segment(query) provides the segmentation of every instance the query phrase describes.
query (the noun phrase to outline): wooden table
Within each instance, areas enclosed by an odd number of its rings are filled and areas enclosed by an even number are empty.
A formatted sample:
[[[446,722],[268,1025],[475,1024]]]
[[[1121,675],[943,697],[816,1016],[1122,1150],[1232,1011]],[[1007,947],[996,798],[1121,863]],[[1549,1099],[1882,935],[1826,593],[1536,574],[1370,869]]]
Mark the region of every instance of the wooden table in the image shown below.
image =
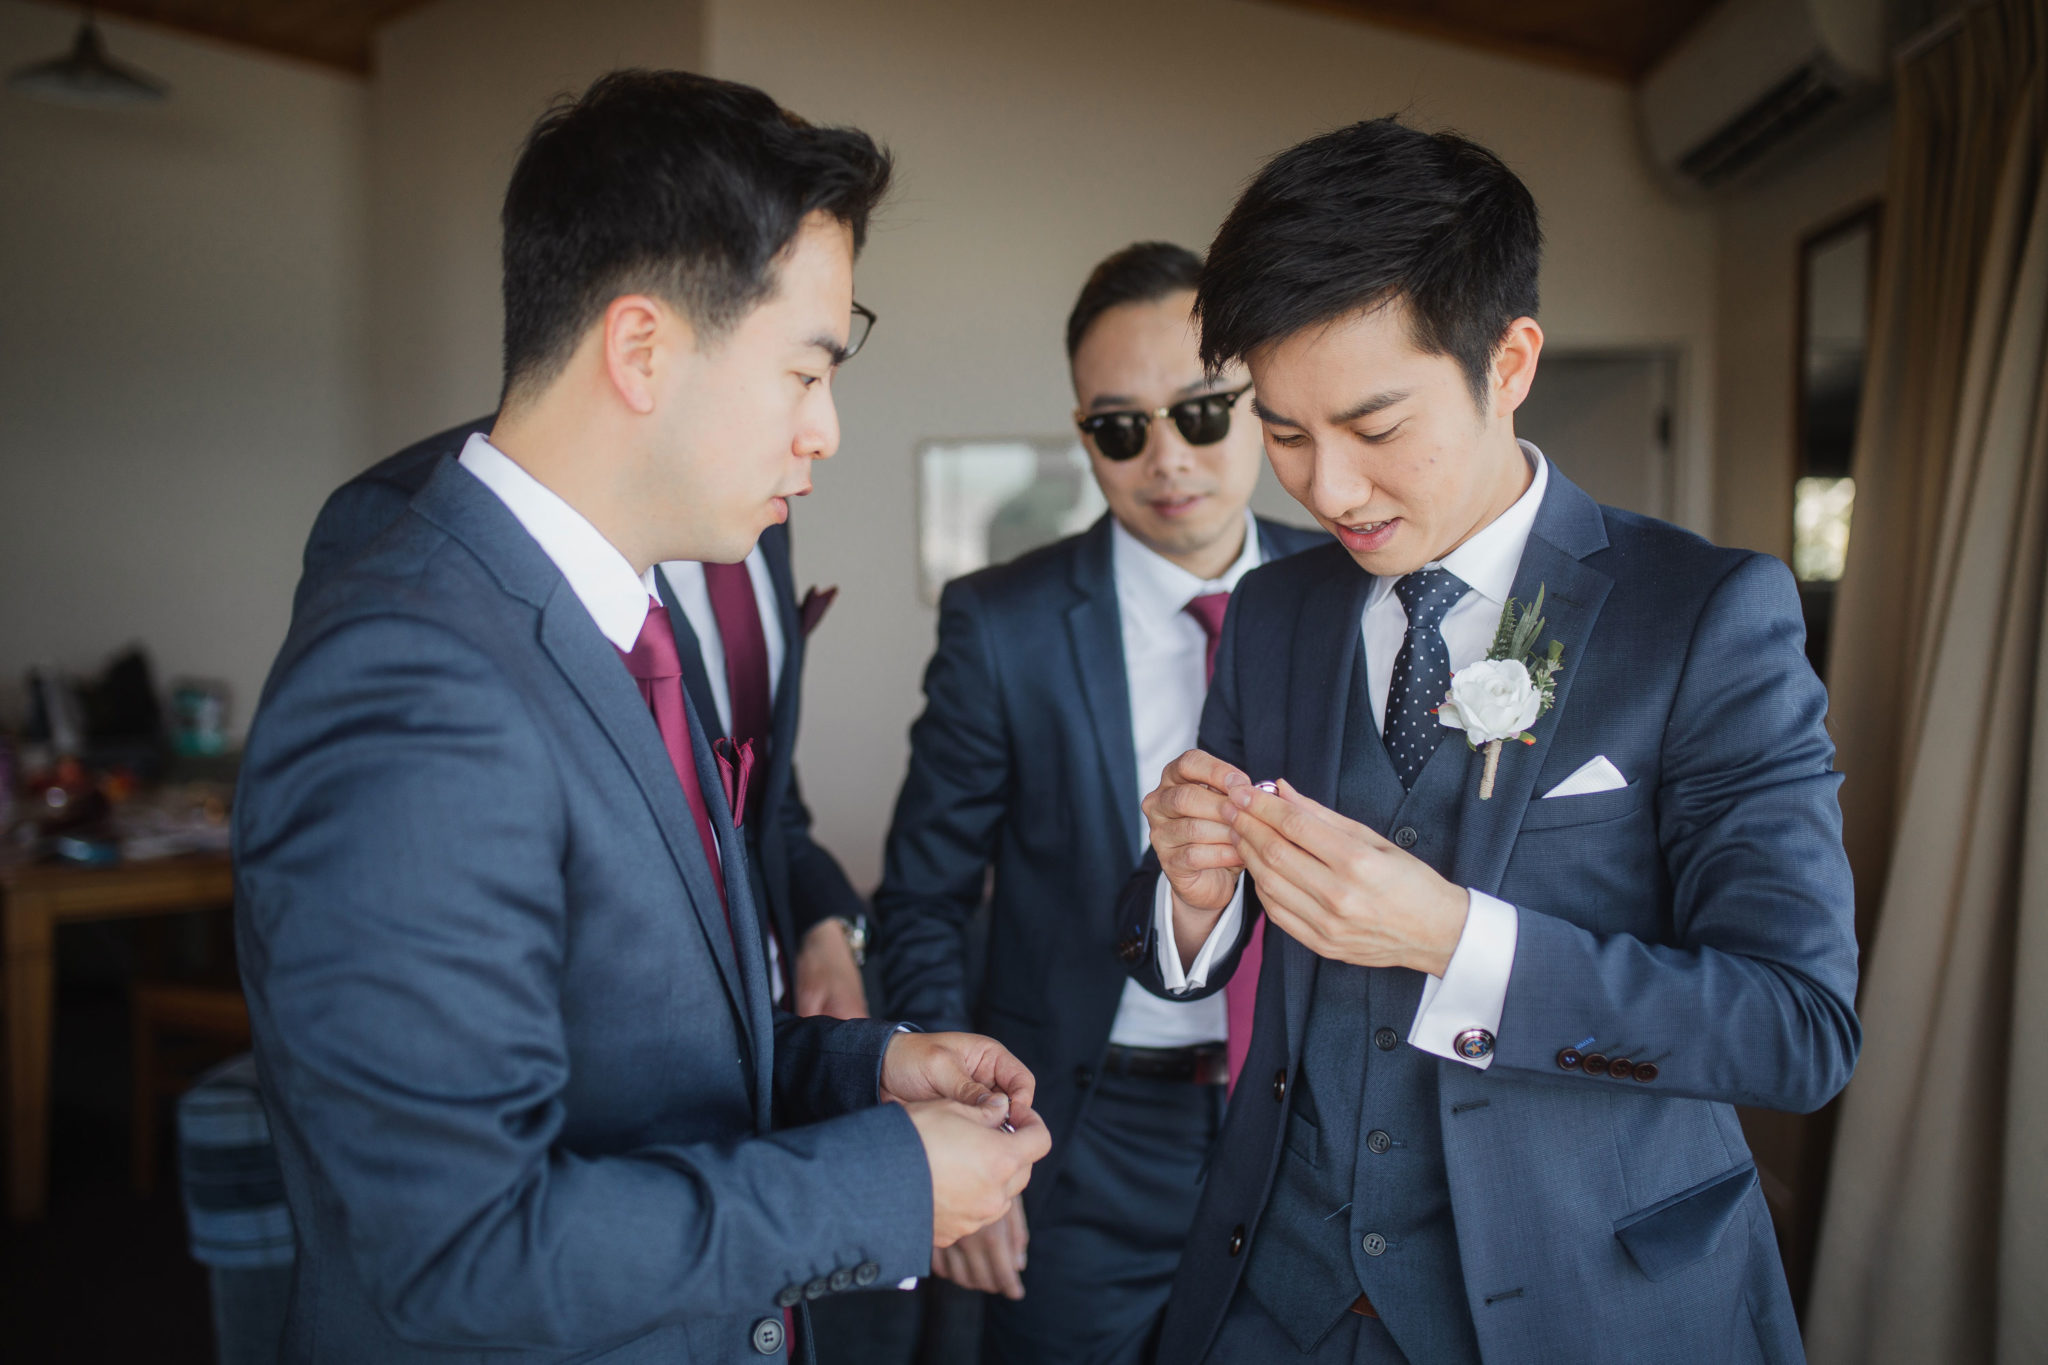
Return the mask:
[[[16,1223],[39,1218],[46,1209],[50,1126],[49,1097],[54,1006],[55,930],[59,923],[166,914],[224,906],[232,901],[231,864],[225,853],[156,860],[100,869],[51,864],[0,866],[0,916],[5,916],[0,951],[4,956],[6,1053],[9,1073],[9,1214]]]

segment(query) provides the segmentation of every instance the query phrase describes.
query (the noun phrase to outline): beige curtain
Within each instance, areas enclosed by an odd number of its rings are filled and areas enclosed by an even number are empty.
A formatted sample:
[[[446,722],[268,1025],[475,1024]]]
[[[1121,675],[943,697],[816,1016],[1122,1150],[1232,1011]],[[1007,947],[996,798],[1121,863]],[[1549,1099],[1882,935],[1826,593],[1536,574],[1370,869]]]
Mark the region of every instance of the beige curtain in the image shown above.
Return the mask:
[[[1805,1333],[1817,1363],[2048,1362],[2048,629],[2048,97],[2042,0],[2002,0],[1970,11],[1958,30],[1901,65],[1869,374],[1856,455],[1857,505],[1829,677],[1865,953],[1861,1003],[1866,1046],[1841,1110]]]

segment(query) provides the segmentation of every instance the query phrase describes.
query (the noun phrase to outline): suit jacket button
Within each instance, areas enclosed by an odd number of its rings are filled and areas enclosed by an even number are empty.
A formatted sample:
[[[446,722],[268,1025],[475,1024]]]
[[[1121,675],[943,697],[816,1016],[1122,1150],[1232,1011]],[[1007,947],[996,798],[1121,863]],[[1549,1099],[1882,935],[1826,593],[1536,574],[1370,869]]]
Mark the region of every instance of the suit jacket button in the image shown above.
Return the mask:
[[[857,1286],[864,1288],[870,1286],[879,1278],[880,1272],[879,1264],[870,1260],[862,1262],[854,1271],[854,1281]]]
[[[1606,1055],[1595,1052],[1583,1055],[1583,1068],[1586,1075],[1593,1076],[1605,1075],[1610,1060]]]
[[[1362,1250],[1369,1256],[1377,1257],[1387,1250],[1388,1244],[1384,1236],[1375,1232],[1367,1234],[1362,1241]]]
[[[785,1308],[792,1307],[801,1301],[803,1297],[803,1290],[801,1286],[793,1284],[787,1286],[776,1295],[775,1300],[777,1306]]]
[[[828,1288],[834,1293],[844,1292],[853,1286],[853,1270],[845,1268],[840,1268],[831,1273],[828,1279]]]
[[[1402,849],[1411,849],[1419,840],[1418,831],[1409,826],[1401,826],[1394,833],[1394,842]]]
[[[1659,1067],[1654,1062],[1638,1062],[1633,1069],[1633,1077],[1636,1081],[1646,1083],[1655,1081],[1659,1074]]]
[[[824,1296],[828,1291],[828,1281],[824,1276],[820,1276],[806,1284],[803,1289],[804,1297],[811,1300],[815,1300]]]
[[[1273,1096],[1276,1102],[1284,1101],[1287,1091],[1287,1074],[1284,1068],[1276,1072],[1273,1084]]]
[[[780,1353],[784,1343],[784,1329],[782,1320],[778,1317],[766,1317],[757,1321],[753,1326],[750,1339],[752,1347],[758,1354],[768,1356]]]
[[[1243,1249],[1245,1238],[1245,1227],[1241,1224],[1233,1228],[1229,1238],[1228,1247],[1228,1254],[1233,1258],[1239,1255]]]
[[[1630,1077],[1633,1073],[1634,1064],[1630,1059],[1617,1057],[1608,1064],[1608,1075],[1614,1078],[1623,1079]]]
[[[1578,1049],[1568,1047],[1559,1051],[1556,1057],[1556,1063],[1562,1069],[1570,1071],[1578,1069],[1584,1059],[1582,1054]]]
[[[1367,1134],[1366,1145],[1373,1154],[1384,1154],[1393,1146],[1391,1136],[1383,1130],[1374,1129]]]
[[[1399,1035],[1395,1030],[1389,1027],[1380,1027],[1374,1034],[1375,1045],[1382,1051],[1391,1051],[1398,1045]]]

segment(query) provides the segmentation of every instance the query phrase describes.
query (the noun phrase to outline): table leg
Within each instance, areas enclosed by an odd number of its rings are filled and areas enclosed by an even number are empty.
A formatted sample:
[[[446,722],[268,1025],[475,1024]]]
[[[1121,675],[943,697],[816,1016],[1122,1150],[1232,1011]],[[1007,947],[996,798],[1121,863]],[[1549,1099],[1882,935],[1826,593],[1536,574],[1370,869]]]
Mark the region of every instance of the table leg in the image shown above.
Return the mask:
[[[9,1148],[8,1193],[10,1217],[17,1223],[38,1219],[45,1213],[48,1192],[49,1088],[54,999],[53,914],[41,897],[19,894],[0,895],[0,909],[4,909],[4,941],[6,996],[5,1026],[9,1076]]]

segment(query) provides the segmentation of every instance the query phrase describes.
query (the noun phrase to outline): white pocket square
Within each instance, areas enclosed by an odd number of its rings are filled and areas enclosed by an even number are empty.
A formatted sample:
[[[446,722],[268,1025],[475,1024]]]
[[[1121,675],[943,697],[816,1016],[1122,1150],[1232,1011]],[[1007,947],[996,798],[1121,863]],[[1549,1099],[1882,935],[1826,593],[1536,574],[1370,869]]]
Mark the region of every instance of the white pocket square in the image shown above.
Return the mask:
[[[1591,794],[1625,788],[1628,784],[1622,773],[1603,755],[1591,760],[1546,793],[1542,799],[1558,798]]]

